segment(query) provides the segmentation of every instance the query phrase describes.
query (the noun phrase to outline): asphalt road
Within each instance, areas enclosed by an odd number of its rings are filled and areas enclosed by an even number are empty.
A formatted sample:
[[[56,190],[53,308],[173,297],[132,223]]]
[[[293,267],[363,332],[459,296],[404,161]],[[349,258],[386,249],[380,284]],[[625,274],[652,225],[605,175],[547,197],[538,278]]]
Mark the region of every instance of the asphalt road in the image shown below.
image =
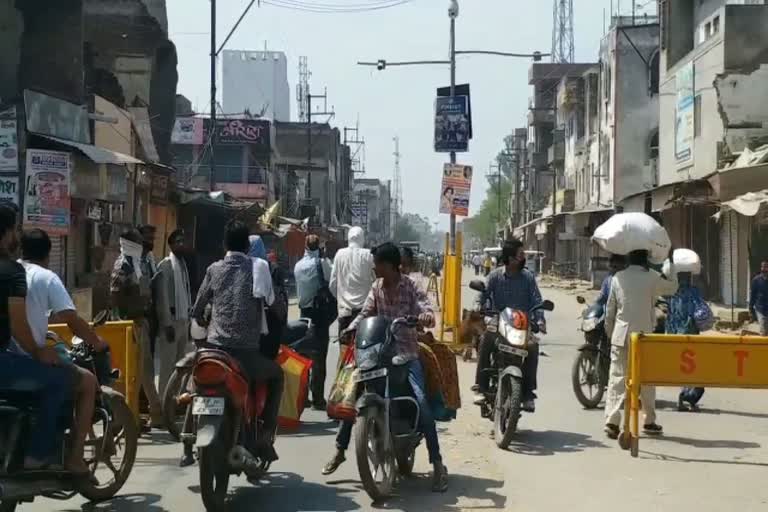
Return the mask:
[[[442,449],[450,474],[450,490],[444,494],[431,494],[425,447],[419,449],[416,470],[417,476],[400,484],[396,498],[374,508],[360,485],[352,455],[336,474],[324,478],[319,471],[334,449],[335,425],[319,412],[307,411],[301,430],[279,436],[277,448],[281,458],[267,479],[256,488],[242,479],[231,480],[231,512],[266,510],[275,512],[372,510],[377,507],[392,510],[466,511],[470,510],[587,511],[616,509],[626,512],[679,511],[766,510],[768,494],[765,478],[768,461],[768,396],[762,391],[708,390],[702,402],[702,413],[680,413],[675,410],[676,389],[659,390],[659,422],[665,426],[665,436],[657,440],[641,439],[640,458],[635,460],[602,435],[602,411],[585,411],[577,404],[570,386],[570,367],[582,335],[577,331],[580,308],[571,293],[546,288],[542,294],[556,303],[557,310],[549,316],[549,334],[542,342],[537,413],[521,418],[520,432],[508,451],[500,451],[490,438],[491,422],[480,418],[468,391],[474,376],[474,363],[459,363],[464,406],[455,422],[439,426]],[[134,471],[120,495],[110,502],[92,505],[77,499],[62,503],[42,499],[19,509],[24,512],[82,511],[149,512],[203,512],[199,493],[197,467],[178,469],[179,446],[171,443],[167,435],[155,431],[150,439],[142,439]],[[338,356],[334,347],[328,357],[331,368]],[[465,305],[475,293],[464,288]]]

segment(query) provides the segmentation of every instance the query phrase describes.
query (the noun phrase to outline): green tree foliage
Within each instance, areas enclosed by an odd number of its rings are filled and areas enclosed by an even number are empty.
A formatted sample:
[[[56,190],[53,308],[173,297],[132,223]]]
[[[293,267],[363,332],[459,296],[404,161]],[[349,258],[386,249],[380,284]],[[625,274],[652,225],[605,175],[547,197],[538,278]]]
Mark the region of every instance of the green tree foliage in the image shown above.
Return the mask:
[[[509,206],[512,189],[512,184],[510,180],[502,175],[500,185],[497,177],[488,189],[484,200],[478,212],[473,216],[463,221],[463,229],[465,236],[465,240],[475,239],[482,245],[493,245],[496,241],[496,234],[500,217],[502,226],[506,223],[509,215]],[[499,211],[499,202],[501,207]]]

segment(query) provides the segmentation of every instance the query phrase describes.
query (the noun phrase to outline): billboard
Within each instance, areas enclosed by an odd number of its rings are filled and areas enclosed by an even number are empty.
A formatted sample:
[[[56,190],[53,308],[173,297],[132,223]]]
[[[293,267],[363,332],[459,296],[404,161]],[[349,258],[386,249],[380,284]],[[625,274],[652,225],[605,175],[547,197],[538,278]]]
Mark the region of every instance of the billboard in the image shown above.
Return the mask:
[[[15,107],[5,111],[0,111],[0,172],[10,172],[15,173],[19,171],[18,162],[17,121]]]
[[[688,164],[692,159],[693,143],[694,139],[695,105],[694,74],[694,66],[693,62],[689,62],[678,71],[676,75],[676,111],[675,134],[675,157],[678,164]]]
[[[453,97],[438,97],[435,102],[434,143],[435,152],[467,152],[471,126],[469,117],[468,96],[455,96]]]
[[[44,230],[50,235],[58,235],[63,236],[68,234],[70,223],[70,174],[71,168],[70,153],[35,149],[28,149],[26,164],[26,182],[23,215],[23,223],[25,228],[39,228]]]
[[[353,201],[350,206],[351,211],[352,215],[352,225],[359,226],[364,228],[368,226],[368,204],[364,201]]]
[[[471,166],[456,164],[445,164],[444,167],[440,199],[440,214],[452,214],[466,217],[469,213],[469,207],[473,169]]]

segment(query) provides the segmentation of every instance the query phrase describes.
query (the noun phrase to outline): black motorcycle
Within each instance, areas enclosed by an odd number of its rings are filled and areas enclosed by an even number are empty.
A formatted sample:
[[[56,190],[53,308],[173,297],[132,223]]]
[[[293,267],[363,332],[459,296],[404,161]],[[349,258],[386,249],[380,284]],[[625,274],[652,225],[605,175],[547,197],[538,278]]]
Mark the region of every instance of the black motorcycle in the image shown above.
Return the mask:
[[[605,307],[597,302],[583,310],[582,317],[581,330],[584,335],[585,343],[578,348],[578,353],[572,367],[572,387],[577,399],[585,409],[596,409],[602,401],[608,383],[610,366],[610,345],[605,328]],[[579,304],[585,304],[586,300],[580,296],[576,299]]]
[[[32,501],[38,496],[65,501],[78,494],[92,501],[104,501],[116,495],[128,478],[135,460],[138,440],[138,424],[123,395],[109,387],[119,376],[119,370],[112,370],[109,351],[97,353],[81,340],[74,338],[69,353],[72,363],[90,371],[96,376],[100,386],[97,392],[93,425],[86,442],[85,461],[90,470],[89,477],[75,479],[69,472],[50,470],[23,470],[23,464],[30,431],[35,428],[39,391],[24,389],[0,390],[0,512],[13,512],[19,503]],[[62,420],[59,448],[56,459],[62,467],[69,448],[71,414]],[[96,328],[107,320],[105,313],[95,321]],[[55,334],[49,332],[48,337],[54,342],[63,343]]]
[[[412,473],[416,449],[423,437],[418,428],[420,413],[420,407],[414,397],[408,379],[408,366],[394,357],[393,343],[398,327],[415,328],[419,322],[413,317],[391,320],[381,316],[365,318],[358,327],[355,340],[356,380],[358,385],[357,418],[355,429],[356,456],[359,474],[364,488],[374,502],[388,498],[392,492],[397,475],[407,476]]]
[[[489,389],[485,394],[486,399],[481,408],[481,416],[490,419],[494,422],[494,434],[496,445],[505,450],[511,442],[521,415],[523,398],[523,369],[534,334],[540,332],[537,323],[528,321],[536,311],[554,311],[554,304],[550,301],[546,300],[527,312],[519,311],[508,308],[500,312],[492,309],[483,313],[489,318],[486,322],[486,337],[483,343],[494,343],[496,348],[492,354],[490,367],[483,370],[490,373]],[[469,288],[479,292],[485,292],[485,282],[478,280],[472,280]],[[533,349],[538,350],[537,345],[533,345]]]

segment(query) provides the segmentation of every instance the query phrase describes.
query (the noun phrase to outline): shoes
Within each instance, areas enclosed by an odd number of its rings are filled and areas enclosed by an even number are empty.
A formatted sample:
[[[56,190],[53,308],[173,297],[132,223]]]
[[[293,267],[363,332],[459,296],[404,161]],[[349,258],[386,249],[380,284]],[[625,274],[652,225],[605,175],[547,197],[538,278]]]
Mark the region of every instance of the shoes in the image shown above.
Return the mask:
[[[620,431],[619,426],[614,424],[605,424],[604,431],[608,438],[614,440],[618,439]]]
[[[523,411],[530,413],[534,413],[535,411],[535,401],[532,399],[527,400],[523,401],[521,407]]]
[[[326,411],[327,407],[327,402],[326,400],[321,398],[313,401],[313,409],[317,411]]]
[[[479,392],[480,388],[478,384],[475,384],[470,388],[472,392],[476,393]]]
[[[474,396],[473,400],[473,404],[476,405],[480,406],[485,405],[487,400],[486,399],[485,395],[479,393]]]
[[[447,469],[442,462],[434,463],[432,492],[439,493],[443,493],[447,491],[448,487],[447,477],[448,477]]]
[[[337,450],[337,451],[333,459],[326,464],[322,470],[322,474],[327,476],[332,474],[346,461],[345,454],[344,450]]]
[[[655,435],[657,436],[663,434],[663,427],[655,423],[645,424],[643,427],[643,432],[647,435]]]

